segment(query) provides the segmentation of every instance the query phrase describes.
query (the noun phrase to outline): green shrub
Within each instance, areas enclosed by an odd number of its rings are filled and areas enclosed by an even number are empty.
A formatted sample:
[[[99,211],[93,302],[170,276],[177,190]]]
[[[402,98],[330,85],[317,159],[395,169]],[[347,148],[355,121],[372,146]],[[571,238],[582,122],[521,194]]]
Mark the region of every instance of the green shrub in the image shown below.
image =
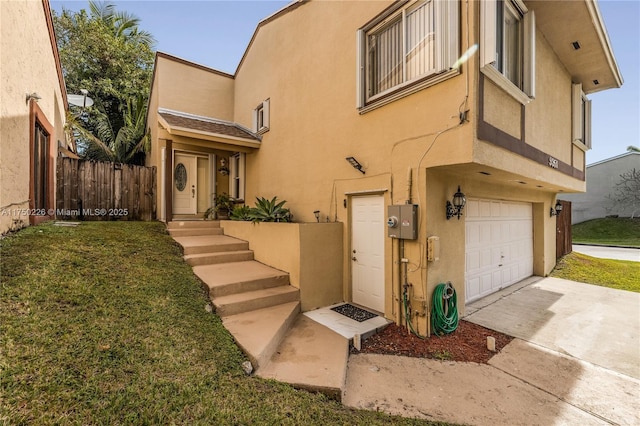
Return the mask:
[[[273,197],[273,199],[269,200],[263,197],[257,197],[255,207],[251,208],[248,215],[250,220],[254,222],[292,222],[292,216],[289,210],[283,207],[287,200],[285,200],[278,202],[277,197]]]

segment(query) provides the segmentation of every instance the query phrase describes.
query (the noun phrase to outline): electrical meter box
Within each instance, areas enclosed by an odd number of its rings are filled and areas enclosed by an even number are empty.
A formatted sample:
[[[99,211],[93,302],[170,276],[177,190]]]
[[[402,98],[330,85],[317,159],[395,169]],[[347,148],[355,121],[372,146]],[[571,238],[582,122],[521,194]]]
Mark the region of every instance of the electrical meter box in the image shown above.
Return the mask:
[[[413,204],[403,204],[401,205],[394,205],[388,206],[388,218],[387,222],[388,228],[388,237],[400,239],[404,239],[415,240],[417,237],[417,229],[418,225],[417,218],[417,214],[418,206]]]

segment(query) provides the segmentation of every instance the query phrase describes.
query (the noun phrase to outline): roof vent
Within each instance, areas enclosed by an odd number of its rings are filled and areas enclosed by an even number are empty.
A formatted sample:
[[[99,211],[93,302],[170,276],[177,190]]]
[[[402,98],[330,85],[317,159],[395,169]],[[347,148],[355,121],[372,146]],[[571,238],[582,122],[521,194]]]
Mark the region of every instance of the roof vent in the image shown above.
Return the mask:
[[[580,43],[577,41],[575,41],[571,43],[574,49],[575,50],[579,50],[581,47]]]

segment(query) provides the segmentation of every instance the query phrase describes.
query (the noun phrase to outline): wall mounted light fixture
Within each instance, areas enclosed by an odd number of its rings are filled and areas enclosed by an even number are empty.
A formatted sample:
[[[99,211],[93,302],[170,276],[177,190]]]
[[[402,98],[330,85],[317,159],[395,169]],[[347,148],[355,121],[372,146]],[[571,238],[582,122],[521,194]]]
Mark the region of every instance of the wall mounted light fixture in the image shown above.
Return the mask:
[[[446,202],[446,219],[448,220],[455,216],[459,219],[466,204],[466,199],[465,195],[461,191],[460,186],[458,186],[458,191],[454,194],[452,203],[448,199]]]
[[[26,103],[28,104],[31,99],[37,101],[41,99],[41,96],[40,96],[35,92],[31,93],[26,93]]]
[[[218,173],[219,171],[221,175],[225,176],[229,174],[229,169],[227,166],[227,161],[225,158],[221,158],[220,161],[220,168],[218,169]]]
[[[557,201],[555,205],[555,209],[554,207],[551,207],[550,212],[550,217],[556,216],[560,214],[563,208],[562,203],[559,201]]]
[[[313,212],[316,219],[319,224],[320,215],[320,212],[321,211],[317,210]]]
[[[362,165],[353,157],[346,157],[346,159],[355,169],[359,171],[363,174],[365,174],[365,170],[364,170]]]

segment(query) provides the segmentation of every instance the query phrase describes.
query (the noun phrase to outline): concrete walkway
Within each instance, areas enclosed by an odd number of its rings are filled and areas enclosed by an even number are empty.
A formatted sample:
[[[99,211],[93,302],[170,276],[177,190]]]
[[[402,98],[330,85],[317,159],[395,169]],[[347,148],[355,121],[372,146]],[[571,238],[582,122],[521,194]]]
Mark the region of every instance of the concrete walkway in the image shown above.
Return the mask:
[[[640,248],[627,248],[615,247],[575,244],[571,247],[573,251],[593,257],[608,259],[632,261],[640,262]]]
[[[522,425],[543,425],[640,424],[640,294],[632,293],[552,278],[534,278],[472,304],[466,319],[517,337],[486,365],[368,354],[351,356],[348,366],[347,379],[343,400],[346,405],[413,417],[474,425],[499,424]]]

